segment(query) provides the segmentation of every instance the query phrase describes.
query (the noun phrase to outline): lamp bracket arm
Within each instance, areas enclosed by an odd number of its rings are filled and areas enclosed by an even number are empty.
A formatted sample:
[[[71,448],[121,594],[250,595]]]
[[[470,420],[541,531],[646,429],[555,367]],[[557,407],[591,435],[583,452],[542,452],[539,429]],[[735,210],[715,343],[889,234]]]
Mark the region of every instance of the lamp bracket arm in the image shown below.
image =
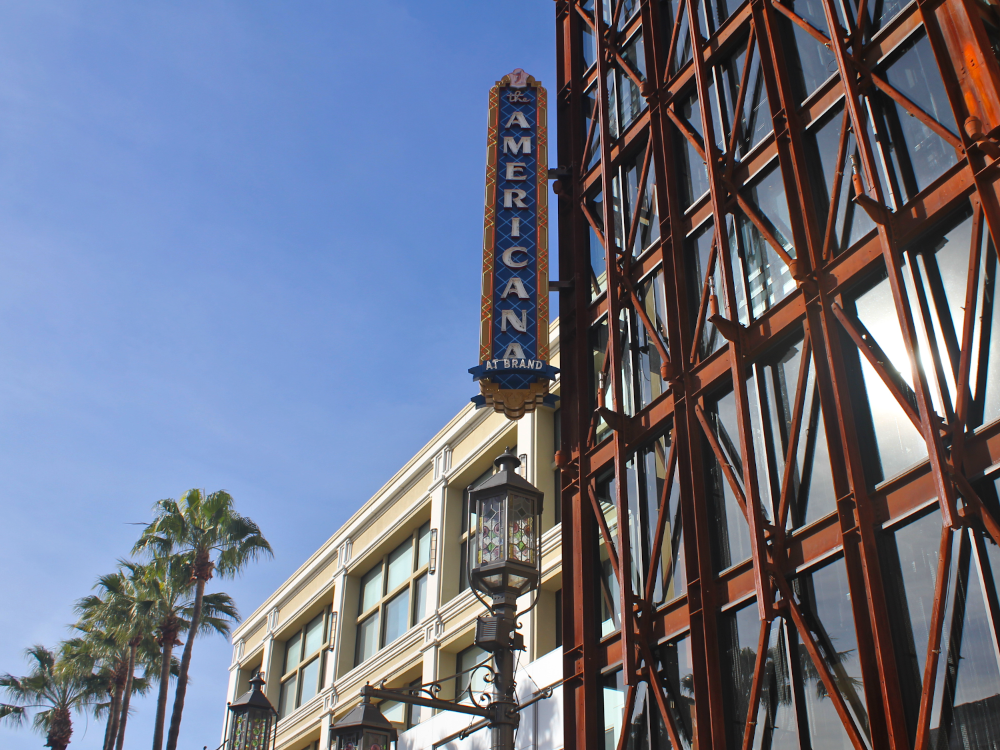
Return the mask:
[[[539,588],[532,589],[532,602],[526,609],[519,612],[515,615],[515,619],[519,618],[528,613],[537,606],[539,599]],[[520,629],[520,623],[518,623],[518,629]]]
[[[440,699],[419,697],[406,692],[382,689],[367,686],[362,689],[362,694],[368,697],[384,700],[389,700],[441,710],[450,711],[469,714],[482,717],[488,717],[492,715],[490,710],[473,705],[460,704]]]

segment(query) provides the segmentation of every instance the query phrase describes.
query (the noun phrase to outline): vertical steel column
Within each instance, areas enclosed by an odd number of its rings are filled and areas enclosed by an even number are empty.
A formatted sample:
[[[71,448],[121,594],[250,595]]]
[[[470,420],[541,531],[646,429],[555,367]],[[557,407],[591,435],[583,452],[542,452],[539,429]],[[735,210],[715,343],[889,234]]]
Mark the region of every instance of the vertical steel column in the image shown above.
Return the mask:
[[[589,273],[590,265],[586,222],[575,208],[584,198],[580,182],[583,177],[586,147],[576,124],[583,121],[582,92],[574,76],[574,62],[580,58],[578,26],[580,21],[569,0],[560,0],[555,4],[557,23],[557,83],[559,164],[571,166],[572,176],[562,183],[558,203],[560,219],[560,278],[573,280],[573,288],[560,290],[561,383],[564,462],[563,531],[564,673],[566,677],[565,732],[583,747],[599,747],[602,737],[599,679],[600,667],[596,653],[598,639],[594,582],[598,574],[594,541],[596,536],[594,519],[579,499],[590,469],[586,447],[590,422],[588,341]]]

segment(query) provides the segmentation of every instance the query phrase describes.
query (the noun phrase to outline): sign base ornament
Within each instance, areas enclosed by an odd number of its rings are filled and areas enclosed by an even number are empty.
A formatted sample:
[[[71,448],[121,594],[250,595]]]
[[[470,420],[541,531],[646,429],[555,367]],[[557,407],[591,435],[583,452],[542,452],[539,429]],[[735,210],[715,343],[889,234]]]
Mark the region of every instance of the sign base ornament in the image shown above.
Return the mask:
[[[517,419],[541,405],[554,406],[556,397],[549,393],[549,384],[559,370],[549,365],[548,310],[548,222],[547,93],[539,82],[519,68],[496,83],[490,90],[485,207],[480,348],[479,365],[469,370],[480,384],[481,394],[471,399],[479,408],[490,407],[511,419]]]

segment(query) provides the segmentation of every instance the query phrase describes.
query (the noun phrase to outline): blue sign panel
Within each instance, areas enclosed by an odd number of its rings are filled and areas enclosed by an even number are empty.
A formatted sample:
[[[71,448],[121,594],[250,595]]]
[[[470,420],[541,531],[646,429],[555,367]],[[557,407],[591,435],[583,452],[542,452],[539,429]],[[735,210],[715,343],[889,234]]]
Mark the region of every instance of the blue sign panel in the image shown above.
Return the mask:
[[[504,78],[491,89],[488,139],[480,364],[469,370],[481,385],[481,395],[472,399],[479,407],[489,406],[515,420],[540,404],[553,405],[555,397],[548,394],[548,384],[558,371],[549,365],[547,203],[548,189],[546,107],[546,91],[520,68]]]

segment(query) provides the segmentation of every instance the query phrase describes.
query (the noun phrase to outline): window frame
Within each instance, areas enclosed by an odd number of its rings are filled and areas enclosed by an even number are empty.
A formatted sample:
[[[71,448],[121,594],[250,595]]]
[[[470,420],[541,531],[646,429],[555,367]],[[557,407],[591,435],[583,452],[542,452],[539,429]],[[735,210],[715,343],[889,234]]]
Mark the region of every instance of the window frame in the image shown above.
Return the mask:
[[[306,669],[319,659],[316,690],[308,700],[313,699],[323,690],[326,668],[324,656],[330,642],[331,613],[332,607],[328,604],[321,612],[311,618],[295,631],[289,634],[281,644],[283,653],[282,660],[278,707],[278,719],[281,720],[290,715],[303,705],[302,699],[303,677]],[[316,620],[321,618],[322,637],[318,649],[305,653],[307,630]],[[289,668],[288,663],[288,643],[297,637],[299,653],[295,665]],[[290,708],[286,713],[286,687],[294,678],[296,682]]]
[[[362,626],[374,617],[378,617],[376,647],[369,656],[362,655],[362,640],[356,637],[354,667],[359,666],[366,660],[398,640],[424,618],[426,612],[418,617],[415,608],[417,588],[422,579],[426,584],[430,560],[420,560],[421,541],[426,533],[428,550],[431,527],[429,520],[411,530],[409,536],[384,554],[362,575],[358,577],[359,583],[375,571],[380,571],[380,594],[378,600],[368,608],[364,607],[364,589],[359,584],[358,595],[358,612],[355,622],[356,634],[360,635]],[[386,641],[387,622],[386,611],[404,592],[408,598],[406,610],[407,627],[391,641]],[[390,561],[404,545],[410,545],[410,571],[404,580],[389,590],[389,569]]]

